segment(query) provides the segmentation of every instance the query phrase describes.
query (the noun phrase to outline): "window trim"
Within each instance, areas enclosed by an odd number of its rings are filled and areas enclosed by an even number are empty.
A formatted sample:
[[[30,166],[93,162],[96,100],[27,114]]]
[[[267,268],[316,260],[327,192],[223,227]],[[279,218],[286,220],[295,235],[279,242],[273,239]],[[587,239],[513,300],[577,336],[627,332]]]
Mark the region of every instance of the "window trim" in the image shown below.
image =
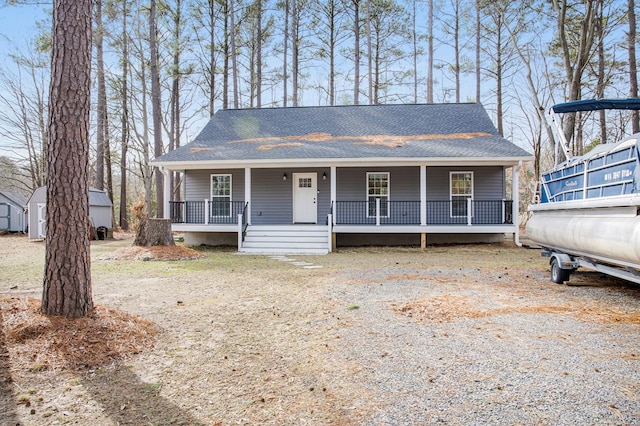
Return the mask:
[[[466,214],[462,215],[454,214],[454,197],[465,197],[473,201],[474,197],[474,172],[466,170],[450,170],[449,173],[449,189],[450,211],[450,217],[453,218],[467,217],[469,213],[465,204],[465,210]],[[463,174],[468,174],[470,177],[470,194],[453,194],[453,175],[461,175]]]
[[[378,172],[366,172],[366,191],[365,195],[366,199],[366,218],[376,218],[375,214],[371,216],[369,212],[369,207],[370,197],[386,198],[387,204],[387,208],[386,215],[381,214],[380,217],[383,218],[388,218],[390,210],[389,208],[390,198],[390,172],[385,172],[382,171]],[[386,175],[387,185],[387,195],[369,195],[369,179],[370,175]]]
[[[229,213],[225,215],[215,215],[213,211],[210,211],[209,213],[211,217],[232,217],[232,211],[231,204],[233,197],[233,175],[230,173],[218,173],[216,174],[210,174],[210,184],[209,199],[212,203],[216,199],[228,199],[229,203]],[[229,177],[229,196],[213,196],[213,177]]]

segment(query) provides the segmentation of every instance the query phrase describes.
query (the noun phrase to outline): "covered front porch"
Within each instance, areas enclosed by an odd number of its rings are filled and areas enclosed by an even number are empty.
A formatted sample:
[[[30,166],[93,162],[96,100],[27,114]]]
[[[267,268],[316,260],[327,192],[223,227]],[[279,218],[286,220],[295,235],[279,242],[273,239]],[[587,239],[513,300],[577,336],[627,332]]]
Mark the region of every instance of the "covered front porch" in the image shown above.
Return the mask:
[[[288,167],[228,169],[185,171],[184,200],[170,200],[168,190],[165,194],[165,217],[171,219],[173,231],[208,234],[212,238],[217,234],[236,234],[239,252],[247,247],[247,237],[268,226],[272,227],[269,232],[286,234],[303,230],[322,228],[327,251],[334,250],[338,234],[380,235],[419,234],[422,247],[427,245],[427,235],[434,234],[484,235],[517,234],[517,191],[512,191],[511,199],[504,198],[504,172],[507,168],[502,166],[462,168],[476,180],[475,196],[447,197],[451,191],[448,180],[451,167],[444,169],[440,166],[429,169],[426,165],[408,166],[386,165],[365,167],[316,167],[294,168]],[[221,192],[224,196],[216,196],[220,191],[214,189],[198,192],[209,197],[191,200],[194,189],[210,179],[224,183],[227,190]],[[512,187],[517,188],[517,165],[512,167]],[[387,179],[373,188],[371,174]],[[394,195],[406,199],[394,199],[389,195],[392,188]],[[497,186],[498,190],[485,190],[485,186]],[[437,186],[446,185],[445,191]]]

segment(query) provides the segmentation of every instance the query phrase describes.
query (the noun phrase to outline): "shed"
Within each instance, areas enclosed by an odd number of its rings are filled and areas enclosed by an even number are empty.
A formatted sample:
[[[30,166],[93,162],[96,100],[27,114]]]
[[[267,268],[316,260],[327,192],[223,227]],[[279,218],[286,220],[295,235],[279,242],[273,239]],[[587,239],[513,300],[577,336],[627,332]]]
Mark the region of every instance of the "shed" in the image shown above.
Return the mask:
[[[46,185],[36,189],[29,199],[27,204],[28,212],[28,220],[29,238],[33,239],[40,238],[45,238],[46,234],[45,226],[46,222]],[[95,228],[104,227],[108,229],[112,228],[113,219],[112,214],[112,203],[105,191],[94,188],[89,188],[89,209],[91,225]]]
[[[25,211],[25,207],[27,203],[27,198],[21,194],[4,190],[0,190],[0,231],[17,232],[25,232],[27,225]]]

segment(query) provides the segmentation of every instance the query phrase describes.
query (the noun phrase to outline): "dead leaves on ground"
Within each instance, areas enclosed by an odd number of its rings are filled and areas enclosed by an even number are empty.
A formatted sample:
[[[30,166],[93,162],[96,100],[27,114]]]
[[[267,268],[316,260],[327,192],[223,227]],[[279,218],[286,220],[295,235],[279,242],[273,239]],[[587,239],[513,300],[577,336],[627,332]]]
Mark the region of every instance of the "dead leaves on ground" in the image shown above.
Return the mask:
[[[152,246],[148,247],[134,246],[121,248],[107,255],[100,257],[100,260],[183,260],[203,258],[205,255],[193,249],[178,245],[173,246]]]
[[[144,351],[153,346],[158,329],[153,323],[125,312],[96,305],[94,314],[85,318],[71,319],[60,317],[49,317],[39,313],[40,302],[34,298],[0,297],[0,309],[2,313],[1,330],[4,335],[3,343],[10,354],[13,367],[32,371],[51,370],[57,371],[99,367]]]
[[[471,299],[464,295],[447,294],[440,295],[416,300],[400,304],[392,304],[395,311],[400,314],[424,322],[443,323],[468,318],[480,318],[512,313],[525,314],[555,314],[571,316],[578,319],[592,322],[640,325],[640,315],[637,311],[631,312],[601,304],[596,301],[590,302],[574,300],[569,303],[554,304],[550,303],[514,304],[497,308],[482,308],[473,303]]]

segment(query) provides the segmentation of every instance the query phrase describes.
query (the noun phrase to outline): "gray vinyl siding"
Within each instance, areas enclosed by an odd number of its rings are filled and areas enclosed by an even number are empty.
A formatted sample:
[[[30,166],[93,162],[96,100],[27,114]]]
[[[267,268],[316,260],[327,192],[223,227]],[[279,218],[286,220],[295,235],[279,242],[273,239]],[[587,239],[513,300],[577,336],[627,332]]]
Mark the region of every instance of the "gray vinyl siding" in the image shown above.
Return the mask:
[[[206,199],[210,200],[211,180],[210,176],[213,174],[232,174],[232,201],[245,201],[244,187],[245,175],[244,169],[223,169],[221,170],[200,170],[186,171],[185,176],[185,180],[184,197],[185,201],[201,201]]]
[[[291,172],[287,173],[288,179],[284,182],[282,177],[285,172],[283,169],[254,169],[252,172],[252,204],[251,208],[252,220],[252,224],[288,224],[292,223],[292,185]]]
[[[427,192],[426,197],[427,201],[442,201],[449,200],[450,196],[450,190],[449,173],[452,171],[468,171],[473,172],[473,196],[474,200],[499,200],[505,198],[504,173],[504,169],[499,165],[494,167],[427,167]]]
[[[330,169],[326,168],[311,169],[307,168],[298,168],[288,169],[252,169],[252,224],[262,225],[273,224],[288,224],[293,223],[293,181],[292,177],[294,173],[317,173],[317,187],[318,191],[317,204],[317,220],[320,225],[326,223],[326,218],[330,210]],[[327,180],[322,179],[323,173],[327,174]],[[286,172],[287,180],[283,182],[283,176]]]
[[[338,201],[367,201],[367,172],[389,172],[389,201],[420,201],[420,167],[415,167],[396,167],[352,168],[337,168],[337,179],[338,185],[336,197]]]

